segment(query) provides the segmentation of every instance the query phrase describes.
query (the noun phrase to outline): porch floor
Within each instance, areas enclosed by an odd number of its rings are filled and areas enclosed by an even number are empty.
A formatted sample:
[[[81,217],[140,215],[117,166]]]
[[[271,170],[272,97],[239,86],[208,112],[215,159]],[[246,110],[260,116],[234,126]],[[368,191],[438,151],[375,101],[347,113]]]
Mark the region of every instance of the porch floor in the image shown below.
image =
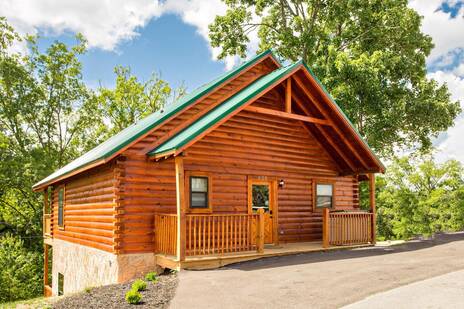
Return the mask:
[[[313,242],[284,243],[277,245],[265,245],[264,252],[259,254],[257,251],[248,251],[209,255],[195,256],[187,256],[184,262],[179,262],[175,256],[160,254],[156,255],[156,263],[162,267],[178,270],[183,269],[194,269],[198,270],[203,269],[212,269],[235,263],[258,259],[260,258],[280,256],[288,255],[311,252],[357,248],[371,246],[371,244],[350,245],[342,246],[331,246],[328,248],[323,248],[321,241],[315,241]]]

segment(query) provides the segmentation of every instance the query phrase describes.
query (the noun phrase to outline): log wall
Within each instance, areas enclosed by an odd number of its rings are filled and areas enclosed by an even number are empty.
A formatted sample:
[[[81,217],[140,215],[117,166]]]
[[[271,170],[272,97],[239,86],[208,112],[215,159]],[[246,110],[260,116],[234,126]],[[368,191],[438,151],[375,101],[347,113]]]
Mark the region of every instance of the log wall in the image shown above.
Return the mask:
[[[64,183],[59,184],[54,187],[52,205],[52,223],[53,237],[56,238],[92,247],[110,252],[113,252],[113,241],[115,222],[116,192],[116,184],[114,172],[114,164],[110,163],[103,166],[69,179]],[[58,227],[58,191],[64,186],[64,227]]]

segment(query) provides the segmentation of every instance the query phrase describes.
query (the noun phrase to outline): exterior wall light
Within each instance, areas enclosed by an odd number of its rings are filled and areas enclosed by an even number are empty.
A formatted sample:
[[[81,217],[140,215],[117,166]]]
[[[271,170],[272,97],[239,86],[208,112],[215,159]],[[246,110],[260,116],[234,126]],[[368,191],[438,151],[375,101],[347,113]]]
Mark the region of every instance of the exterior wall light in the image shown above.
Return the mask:
[[[279,186],[279,188],[283,188],[285,184],[284,180],[282,179],[280,179],[278,184]]]

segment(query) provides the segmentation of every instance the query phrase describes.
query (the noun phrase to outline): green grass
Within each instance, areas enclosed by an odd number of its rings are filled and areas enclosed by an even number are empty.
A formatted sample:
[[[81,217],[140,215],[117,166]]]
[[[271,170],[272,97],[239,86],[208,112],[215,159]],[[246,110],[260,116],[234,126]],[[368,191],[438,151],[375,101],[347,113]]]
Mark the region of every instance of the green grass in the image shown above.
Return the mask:
[[[20,300],[12,302],[4,303],[0,303],[0,308],[3,309],[16,308],[20,306],[24,308],[35,308],[39,309],[51,308],[51,301],[50,303],[51,298],[38,297],[36,298],[25,300]]]

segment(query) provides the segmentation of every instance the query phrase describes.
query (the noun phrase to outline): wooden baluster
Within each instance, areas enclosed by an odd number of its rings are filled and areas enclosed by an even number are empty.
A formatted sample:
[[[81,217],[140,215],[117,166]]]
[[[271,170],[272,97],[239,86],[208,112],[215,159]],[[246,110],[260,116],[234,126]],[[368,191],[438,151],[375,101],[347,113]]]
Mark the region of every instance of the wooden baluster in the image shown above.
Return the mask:
[[[238,245],[237,238],[237,216],[233,216],[233,220],[234,224],[233,223],[234,228],[233,232],[234,238],[234,252],[238,251],[237,250],[237,243]]]
[[[224,248],[225,244],[224,243],[225,227],[226,220],[225,220],[224,216],[221,216],[221,225],[222,231],[221,235],[222,239],[221,248],[221,253],[224,254]]]
[[[203,245],[203,254],[207,253],[206,252],[206,247],[207,249],[206,242],[206,227],[207,219],[206,221],[207,217],[205,216],[203,216],[203,243],[202,241]]]
[[[328,208],[324,208],[323,211],[323,246],[324,248],[328,248],[329,247],[330,231],[329,210]]]
[[[211,218],[209,215],[207,218],[208,225],[207,244],[207,254],[210,254],[211,253],[210,250],[211,232]]]

